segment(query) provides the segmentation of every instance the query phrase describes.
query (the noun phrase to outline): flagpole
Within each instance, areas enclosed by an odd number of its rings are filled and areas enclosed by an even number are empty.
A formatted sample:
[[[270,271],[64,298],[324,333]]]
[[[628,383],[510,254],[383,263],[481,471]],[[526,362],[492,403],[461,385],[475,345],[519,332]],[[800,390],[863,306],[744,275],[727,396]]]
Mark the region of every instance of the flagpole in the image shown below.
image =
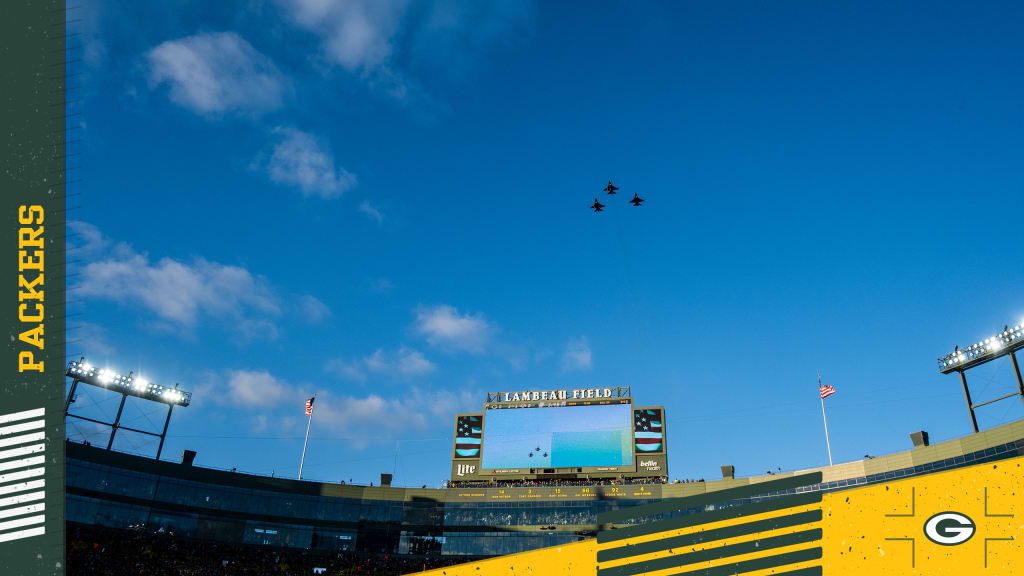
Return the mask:
[[[820,371],[818,371],[819,396],[821,401],[824,425],[825,430],[829,461],[829,465],[832,466],[833,464],[828,430],[826,414],[824,404],[824,399],[821,394],[821,386]]]
[[[300,468],[298,476],[298,480],[301,480],[302,476],[302,472],[304,464],[304,459],[306,451],[310,429],[312,416],[312,409],[310,412],[307,424],[307,428],[303,447],[302,454],[300,461]]]

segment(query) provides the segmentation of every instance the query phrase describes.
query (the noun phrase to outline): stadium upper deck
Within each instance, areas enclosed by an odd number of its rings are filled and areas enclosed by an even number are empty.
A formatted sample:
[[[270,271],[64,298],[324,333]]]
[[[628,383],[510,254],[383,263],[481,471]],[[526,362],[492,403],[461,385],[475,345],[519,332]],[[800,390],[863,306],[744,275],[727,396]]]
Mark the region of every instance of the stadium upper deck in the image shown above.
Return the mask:
[[[268,546],[303,548],[326,553],[343,551],[392,554],[423,553],[476,556],[506,554],[574,541],[593,535],[598,512],[774,479],[802,472],[682,484],[506,487],[462,487],[438,489],[357,486],[300,481],[215,470],[140,457],[74,444],[67,446],[67,521],[113,528],[172,533],[180,537]],[[823,483],[803,490],[834,490],[1024,455],[1024,420],[957,439],[877,458],[822,468]]]

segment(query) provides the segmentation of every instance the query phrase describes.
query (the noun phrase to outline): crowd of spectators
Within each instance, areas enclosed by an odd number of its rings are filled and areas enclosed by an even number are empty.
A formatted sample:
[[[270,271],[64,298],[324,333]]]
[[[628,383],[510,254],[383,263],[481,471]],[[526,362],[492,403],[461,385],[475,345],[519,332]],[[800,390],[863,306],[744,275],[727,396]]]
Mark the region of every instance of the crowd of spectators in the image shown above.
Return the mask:
[[[446,525],[461,526],[528,526],[551,525],[592,525],[596,523],[596,510],[590,507],[556,507],[520,508],[472,508],[446,510],[444,517]]]
[[[464,556],[368,554],[345,552],[317,554],[302,550],[184,539],[172,535],[130,530],[119,530],[76,525],[68,527],[68,574],[83,574],[107,576],[312,576],[317,573],[326,576],[354,575],[378,576],[406,574],[470,561],[474,558]]]
[[[651,477],[647,478],[611,479],[576,479],[524,480],[498,481],[454,481],[446,480],[444,484],[445,488],[458,487],[549,487],[615,485],[636,485],[669,484],[668,479],[664,477]]]

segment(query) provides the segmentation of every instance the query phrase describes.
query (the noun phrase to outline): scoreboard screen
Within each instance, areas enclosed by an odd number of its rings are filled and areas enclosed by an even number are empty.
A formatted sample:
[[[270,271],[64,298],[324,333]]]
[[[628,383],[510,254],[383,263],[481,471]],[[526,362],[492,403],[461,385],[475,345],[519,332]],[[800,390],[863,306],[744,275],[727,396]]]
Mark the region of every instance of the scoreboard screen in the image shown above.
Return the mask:
[[[484,418],[481,468],[486,469],[598,467],[632,466],[634,454],[634,428],[632,403],[598,404],[486,410]]]

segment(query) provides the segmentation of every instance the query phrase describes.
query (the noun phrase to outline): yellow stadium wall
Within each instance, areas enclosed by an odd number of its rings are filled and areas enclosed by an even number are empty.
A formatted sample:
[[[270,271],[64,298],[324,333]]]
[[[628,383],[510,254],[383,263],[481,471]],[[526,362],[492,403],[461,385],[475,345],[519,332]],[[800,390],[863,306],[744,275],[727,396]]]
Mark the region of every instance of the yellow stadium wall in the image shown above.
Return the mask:
[[[595,575],[598,570],[623,565],[627,561],[597,563],[597,552],[604,546],[622,546],[813,509],[822,508],[822,521],[796,528],[788,528],[707,544],[718,546],[821,527],[821,559],[757,571],[743,573],[747,576],[779,574],[806,567],[821,566],[823,575],[973,575],[977,574],[1024,575],[1024,456],[958,469],[824,494],[821,503],[660,533],[602,545],[594,539],[425,572],[432,576],[553,575]],[[976,526],[976,533],[962,545],[946,546],[934,543],[924,535],[924,522],[937,512],[956,511],[970,518]],[[809,543],[645,573],[650,576],[665,576],[811,547]],[[629,563],[702,549],[698,546],[628,558]]]

